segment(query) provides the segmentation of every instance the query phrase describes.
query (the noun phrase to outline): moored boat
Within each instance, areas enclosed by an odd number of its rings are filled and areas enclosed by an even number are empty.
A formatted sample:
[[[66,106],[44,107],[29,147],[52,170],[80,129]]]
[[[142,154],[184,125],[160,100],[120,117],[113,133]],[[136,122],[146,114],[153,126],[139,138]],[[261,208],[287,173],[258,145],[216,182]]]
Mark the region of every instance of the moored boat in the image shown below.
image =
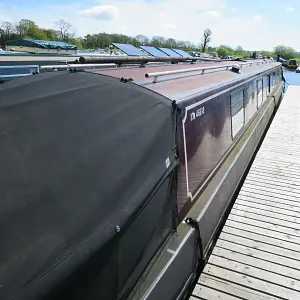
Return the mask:
[[[238,64],[225,62],[216,63],[148,65],[80,72],[60,72],[46,73],[14,80],[0,86],[0,112],[2,128],[0,153],[2,177],[1,187],[0,266],[0,299],[62,299],[83,300],[98,299],[115,300],[132,299],[157,300],[186,299],[206,261],[233,196],[280,101],[283,88],[282,68],[280,63],[262,61]]]
[[[111,53],[106,53],[98,51],[78,51],[76,45],[66,43],[57,41],[23,39],[6,41],[6,51],[0,51],[0,66],[11,66],[15,65],[19,66],[26,65],[50,65],[57,63],[65,64],[68,62],[74,62],[83,56],[86,57],[102,57],[122,55],[118,52],[112,50]]]
[[[286,68],[293,70],[295,70],[299,67],[299,63],[298,63],[297,59],[292,59],[288,60],[288,62],[283,62],[282,65]]]

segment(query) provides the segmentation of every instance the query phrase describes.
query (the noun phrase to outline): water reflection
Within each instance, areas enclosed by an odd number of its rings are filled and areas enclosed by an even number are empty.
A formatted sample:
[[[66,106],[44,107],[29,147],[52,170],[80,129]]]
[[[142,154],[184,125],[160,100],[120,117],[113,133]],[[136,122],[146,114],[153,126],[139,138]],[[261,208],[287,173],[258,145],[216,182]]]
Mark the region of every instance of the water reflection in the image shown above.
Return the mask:
[[[300,86],[300,73],[296,73],[295,71],[290,71],[284,68],[283,74],[286,80],[286,88],[289,85],[295,85]]]

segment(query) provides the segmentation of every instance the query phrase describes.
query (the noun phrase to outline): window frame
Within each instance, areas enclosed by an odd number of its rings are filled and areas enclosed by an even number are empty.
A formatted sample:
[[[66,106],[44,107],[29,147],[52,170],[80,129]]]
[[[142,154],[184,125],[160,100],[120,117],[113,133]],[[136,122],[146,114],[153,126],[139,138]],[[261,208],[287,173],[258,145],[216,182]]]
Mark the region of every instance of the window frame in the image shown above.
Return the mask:
[[[262,105],[264,101],[263,96],[263,77],[262,77],[256,80],[256,87],[257,103],[257,110],[259,110]],[[258,101],[258,99],[259,101],[259,91],[261,91],[261,99],[260,106]],[[261,87],[259,90],[258,84],[259,86],[259,81],[261,83]]]
[[[245,91],[244,87],[241,87],[230,94],[230,107],[231,125],[231,136],[233,142],[235,138],[236,138],[243,129],[245,125]],[[235,135],[233,135],[233,123],[232,106],[232,96],[241,91],[242,91],[243,97],[242,101],[243,115],[243,124],[239,130],[237,131]]]

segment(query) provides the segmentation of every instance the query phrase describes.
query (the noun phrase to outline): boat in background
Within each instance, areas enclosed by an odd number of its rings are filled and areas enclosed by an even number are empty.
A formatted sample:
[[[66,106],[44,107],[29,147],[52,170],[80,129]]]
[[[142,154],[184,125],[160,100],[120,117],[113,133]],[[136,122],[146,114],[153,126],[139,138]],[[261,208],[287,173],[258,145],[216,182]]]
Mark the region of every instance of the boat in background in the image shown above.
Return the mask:
[[[65,64],[69,62],[74,62],[81,57],[90,57],[123,56],[127,55],[120,51],[114,50],[106,51],[101,49],[80,51],[78,50],[76,45],[66,43],[57,41],[34,40],[30,39],[21,39],[17,40],[6,41],[5,50],[0,52],[0,66],[11,66],[15,65],[19,66],[23,65],[51,65],[54,63]]]
[[[297,59],[289,59],[288,62],[283,62],[282,65],[286,68],[291,70],[295,70],[299,67],[299,63],[298,63]]]

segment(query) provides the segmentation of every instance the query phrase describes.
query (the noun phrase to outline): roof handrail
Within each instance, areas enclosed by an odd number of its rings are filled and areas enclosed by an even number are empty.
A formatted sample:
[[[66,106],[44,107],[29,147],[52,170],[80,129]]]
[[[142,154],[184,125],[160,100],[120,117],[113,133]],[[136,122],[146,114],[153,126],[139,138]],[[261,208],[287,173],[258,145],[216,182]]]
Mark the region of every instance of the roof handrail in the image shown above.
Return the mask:
[[[261,63],[262,64],[272,62],[270,61],[260,61],[258,62],[251,62],[239,64],[234,64],[217,66],[203,67],[193,68],[185,69],[181,69],[169,71],[158,72],[150,73],[146,73],[145,76],[147,78],[154,78],[153,81],[153,83],[157,83],[158,79],[158,77],[171,75],[176,74],[186,73],[193,72],[202,71],[201,75],[202,74],[204,74],[205,70],[223,69],[228,70],[228,68],[236,66],[239,66],[241,69],[243,66],[250,65],[257,65]]]
[[[109,66],[114,67],[112,66],[116,67],[116,64],[114,63],[109,63],[105,64],[74,64],[56,65],[50,65],[40,66],[40,69],[45,69],[43,70],[51,69],[53,70],[62,69],[81,68],[92,67],[105,67]]]

